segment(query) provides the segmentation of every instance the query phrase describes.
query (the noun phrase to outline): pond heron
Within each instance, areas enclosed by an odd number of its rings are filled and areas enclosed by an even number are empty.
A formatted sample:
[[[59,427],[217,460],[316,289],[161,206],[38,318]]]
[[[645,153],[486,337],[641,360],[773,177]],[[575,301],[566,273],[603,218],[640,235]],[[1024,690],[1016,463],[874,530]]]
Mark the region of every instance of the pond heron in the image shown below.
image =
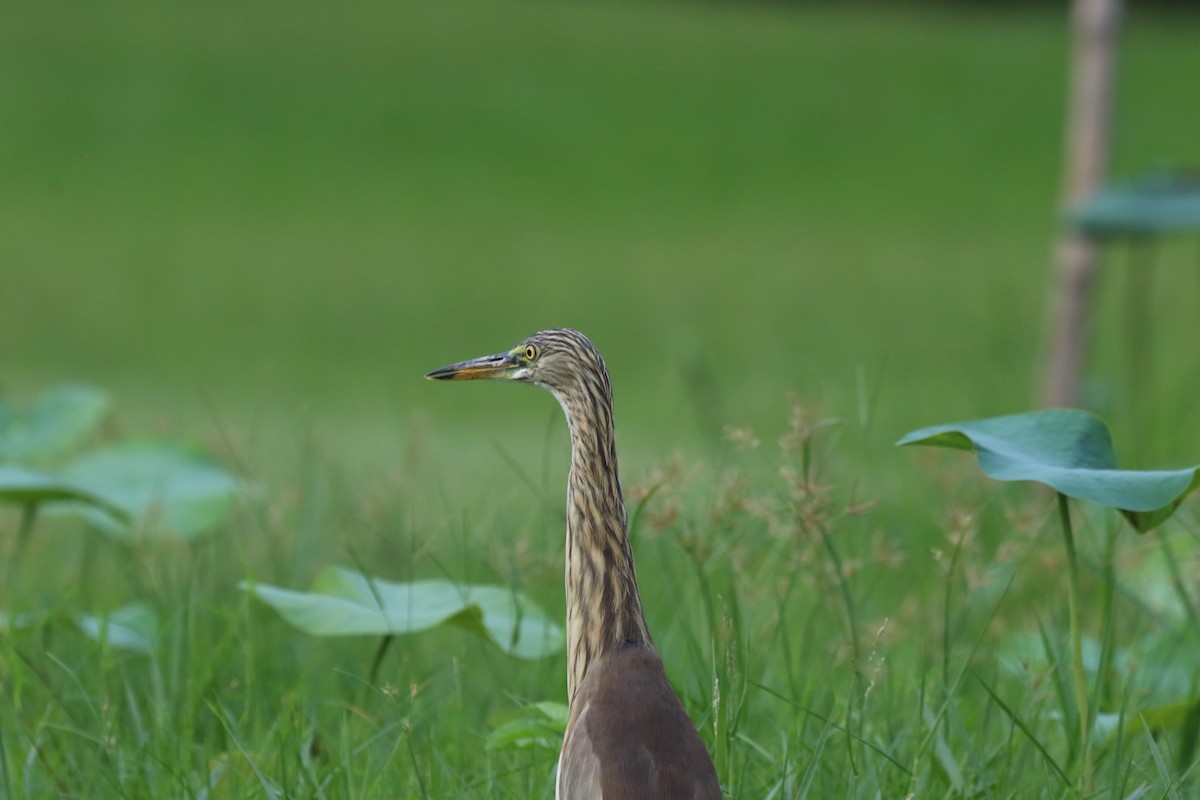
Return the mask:
[[[599,352],[585,336],[567,328],[534,333],[506,352],[444,366],[425,375],[434,380],[507,380],[532,383],[552,392],[567,416],[571,443],[571,462],[567,488],[566,585],[569,719],[558,763],[555,796],[561,800],[721,800],[721,793],[713,763],[696,730],[669,683],[647,627],[638,591],[628,533],[628,522],[618,477],[610,378]]]

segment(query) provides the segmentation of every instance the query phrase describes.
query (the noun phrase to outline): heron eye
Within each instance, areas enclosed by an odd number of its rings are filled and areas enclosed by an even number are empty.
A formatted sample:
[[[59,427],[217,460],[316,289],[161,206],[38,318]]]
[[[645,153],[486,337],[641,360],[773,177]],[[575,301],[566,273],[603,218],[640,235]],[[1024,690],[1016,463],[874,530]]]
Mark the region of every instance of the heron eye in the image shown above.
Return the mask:
[[[532,345],[527,345],[524,350],[523,356],[526,361],[534,361],[538,356],[538,349]]]

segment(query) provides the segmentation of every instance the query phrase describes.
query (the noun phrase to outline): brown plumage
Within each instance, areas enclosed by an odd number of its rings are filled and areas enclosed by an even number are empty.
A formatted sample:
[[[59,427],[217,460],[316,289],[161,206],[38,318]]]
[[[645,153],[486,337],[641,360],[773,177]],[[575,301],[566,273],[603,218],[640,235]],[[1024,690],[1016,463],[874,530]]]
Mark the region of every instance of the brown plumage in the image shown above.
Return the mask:
[[[600,354],[585,336],[567,328],[535,333],[507,352],[442,367],[425,376],[434,380],[503,379],[531,382],[549,390],[560,402],[568,419],[572,451],[567,497],[566,567],[569,719],[559,763],[556,790],[558,800],[720,800],[721,793],[711,758],[669,683],[646,625],[637,586],[617,468],[610,379]]]

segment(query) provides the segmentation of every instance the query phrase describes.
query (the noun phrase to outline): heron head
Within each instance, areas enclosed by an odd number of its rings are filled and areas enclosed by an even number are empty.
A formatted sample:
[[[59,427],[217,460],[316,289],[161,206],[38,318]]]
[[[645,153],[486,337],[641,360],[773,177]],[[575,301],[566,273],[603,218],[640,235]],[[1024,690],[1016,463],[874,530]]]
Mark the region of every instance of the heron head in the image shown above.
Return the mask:
[[[432,380],[510,380],[534,383],[557,393],[571,386],[589,369],[603,370],[603,363],[597,351],[588,339],[578,332],[567,329],[554,329],[532,334],[508,351],[451,364],[431,371],[425,377]]]

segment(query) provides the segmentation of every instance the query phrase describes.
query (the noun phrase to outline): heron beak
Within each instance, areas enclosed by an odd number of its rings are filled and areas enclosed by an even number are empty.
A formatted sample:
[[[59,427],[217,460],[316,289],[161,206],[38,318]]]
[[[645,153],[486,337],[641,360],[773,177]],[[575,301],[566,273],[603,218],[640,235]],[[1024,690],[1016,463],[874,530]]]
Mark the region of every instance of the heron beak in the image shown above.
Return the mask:
[[[441,367],[426,374],[426,378],[432,380],[471,380],[502,379],[509,378],[518,366],[517,357],[511,353],[501,353],[460,362]]]

